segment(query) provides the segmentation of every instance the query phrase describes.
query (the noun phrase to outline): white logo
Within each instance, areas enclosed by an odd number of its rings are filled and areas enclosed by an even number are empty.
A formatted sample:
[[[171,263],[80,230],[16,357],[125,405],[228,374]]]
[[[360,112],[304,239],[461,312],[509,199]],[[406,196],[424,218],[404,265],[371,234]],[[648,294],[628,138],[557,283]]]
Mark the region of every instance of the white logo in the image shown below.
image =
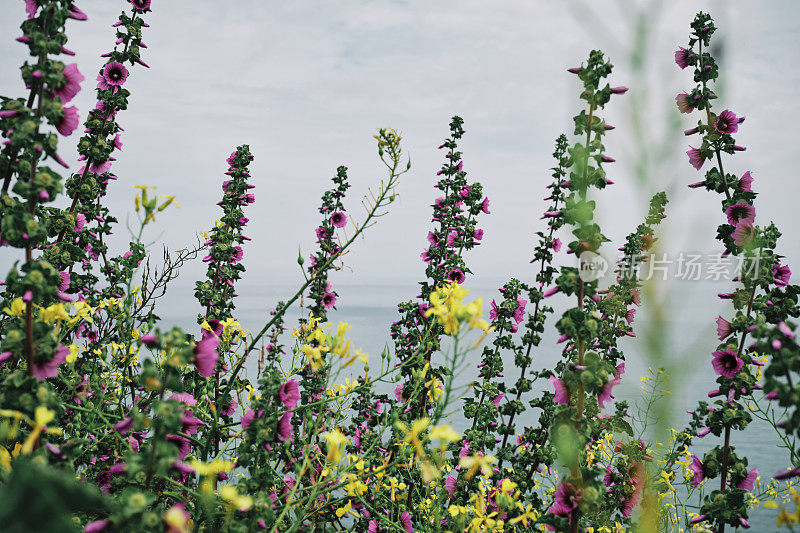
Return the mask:
[[[579,257],[579,278],[585,282],[590,282],[595,281],[603,277],[608,272],[609,268],[608,262],[603,257],[596,253],[589,251],[583,251]]]

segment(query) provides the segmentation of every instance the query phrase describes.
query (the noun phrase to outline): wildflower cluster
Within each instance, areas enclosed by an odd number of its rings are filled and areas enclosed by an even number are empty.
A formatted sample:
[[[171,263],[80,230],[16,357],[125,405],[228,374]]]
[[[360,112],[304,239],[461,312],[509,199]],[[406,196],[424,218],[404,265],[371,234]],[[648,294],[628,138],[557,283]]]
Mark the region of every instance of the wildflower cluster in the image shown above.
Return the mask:
[[[562,135],[556,140],[545,228],[535,232],[531,279],[511,276],[489,303],[468,299],[466,252],[484,241],[477,219],[490,210],[482,185],[468,179],[458,144],[464,133],[462,118],[453,116],[438,179],[419,295],[399,305],[400,318],[389,327],[393,343],[371,357],[358,348],[357,334],[347,322],[328,322],[338,297],[330,278],[357,239],[395,202],[400,177],[410,170],[397,130],[383,127],[374,138],[387,176],[363,198],[363,220],[346,209],[347,167],[338,166],[331,189],[323,193],[311,262],[298,256],[304,279],[295,292],[272,307],[260,331],[245,330],[235,316],[235,284],[243,276],[244,208],[253,202],[248,144],[230,154],[220,207],[224,213],[198,247],[164,254],[163,265],[153,266],[143,235],[176,200],[137,184],[134,203],[140,226],[117,258],[104,242],[116,219],[105,204],[114,156],[121,147],[116,114],[128,107],[128,65],[141,64],[143,19],[151,0],[128,0],[132,10],[118,19],[116,47],[97,75],[98,100],[78,149],[85,166],[65,182],[73,204],[66,210],[45,206],[60,194],[62,178],[44,162],[64,163],[56,152],[58,137],[77,128],[77,111],[66,106],[84,81],[77,68],[51,58],[66,50],[65,22],[87,17],[71,3],[63,0],[27,0],[21,38],[37,61],[21,68],[29,99],[0,99],[0,128],[6,141],[0,153],[0,245],[26,251],[7,276],[0,295],[0,521],[14,530],[155,532],[224,531],[488,532],[559,531],[605,533],[747,527],[750,510],[761,503],[778,511],[778,525],[798,523],[796,479],[800,474],[798,392],[800,349],[795,336],[799,289],[775,248],[780,234],[773,224],[756,226],[752,175],[725,175],[722,156],[742,151],[733,138],[743,120],[731,111],[712,112],[717,67],[708,51],[715,28],[708,14],[697,15],[689,45],[675,53],[678,66],[694,69],[695,88],[676,99],[682,113],[704,112],[688,135],[702,135],[702,142],[688,154],[695,169],[713,162],[703,181],[691,185],[720,193],[725,220],[717,232],[727,254],[744,258],[737,289],[719,296],[734,303],[734,317],[716,319],[720,343],[710,356],[717,387],[692,412],[686,431],[671,431],[669,442],[647,442],[653,407],[669,395],[663,370],[651,370],[644,380],[645,405],[631,418],[627,401],[611,402],[625,372],[625,351],[643,295],[638,266],[652,259],[657,227],[665,216],[666,194],[653,195],[643,220],[620,247],[625,256],[602,281],[605,237],[595,219],[596,192],[611,184],[603,135],[613,129],[599,114],[612,97],[628,90],[605,83],[613,68],[601,51],[592,51],[585,65],[568,70],[580,78],[586,109],[574,117],[576,142]],[[183,264],[205,250],[206,276],[196,283],[199,336],[165,324],[156,314],[156,303]],[[792,466],[766,482],[732,444],[733,430],[744,430],[755,416],[776,427]],[[551,369],[536,362],[557,293],[577,300],[555,322],[563,355]],[[723,441],[700,457],[692,453],[692,442],[713,433]],[[302,309],[296,328],[287,328],[286,314],[296,302]],[[561,249],[578,260],[578,268],[557,263]],[[708,480],[717,478],[721,488],[707,491]]]
[[[727,221],[718,228],[717,238],[724,246],[726,254],[744,257],[743,268],[738,280],[742,285],[733,292],[720,294],[719,298],[732,300],[736,314],[732,319],[716,318],[719,343],[712,355],[711,363],[717,376],[717,388],[709,392],[709,397],[720,397],[705,413],[705,427],[698,435],[710,433],[723,437],[723,444],[707,452],[702,459],[692,456],[693,484],[698,485],[703,479],[720,477],[720,488],[703,497],[699,515],[692,522],[710,521],[721,532],[727,525],[748,527],[748,491],[752,490],[759,471],[747,468],[748,460],[737,455],[731,442],[731,430],[744,430],[753,418],[744,400],[763,387],[757,382],[764,362],[756,353],[769,353],[782,348],[781,339],[793,340],[793,332],[784,319],[796,314],[797,288],[788,288],[790,272],[774,251],[780,233],[773,224],[756,225],[755,193],[752,188],[753,178],[749,170],[740,176],[724,172],[722,154],[733,155],[746,149],[735,143],[734,135],[745,119],[728,109],[715,114],[711,103],[717,97],[709,85],[718,78],[718,68],[709,50],[711,39],[717,28],[710,16],[701,12],[694,19],[688,48],[681,47],[674,56],[680,69],[693,68],[695,85],[690,93],[681,93],[676,99],[680,112],[690,114],[696,110],[705,111],[695,127],[685,131],[686,136],[701,135],[701,145],[686,152],[694,169],[700,170],[708,159],[712,164],[703,181],[691,184],[692,188],[703,188],[723,195],[722,208]],[[746,340],[748,334],[761,341],[747,347]]]

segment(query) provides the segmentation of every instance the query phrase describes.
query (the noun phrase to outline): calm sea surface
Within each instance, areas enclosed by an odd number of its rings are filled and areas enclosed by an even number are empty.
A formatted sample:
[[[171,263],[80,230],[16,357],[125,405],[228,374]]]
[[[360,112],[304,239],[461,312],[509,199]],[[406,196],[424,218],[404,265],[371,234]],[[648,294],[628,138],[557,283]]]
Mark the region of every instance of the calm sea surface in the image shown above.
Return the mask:
[[[707,399],[707,392],[714,387],[715,376],[710,364],[711,354],[717,343],[714,320],[718,314],[731,317],[731,309],[714,296],[724,288],[719,283],[681,282],[661,288],[660,306],[664,316],[670,317],[657,338],[662,339],[666,365],[673,377],[668,387],[672,393],[669,397],[672,427],[682,428],[688,418],[685,411],[693,408],[699,400]],[[379,355],[388,342],[390,347],[389,325],[398,318],[396,303],[413,298],[417,293],[417,285],[338,285],[333,285],[339,294],[338,309],[329,315],[330,322],[345,321],[353,327],[349,334],[354,346],[370,354],[374,374],[379,362]],[[765,422],[754,420],[745,432],[734,432],[731,437],[738,454],[747,456],[751,467],[757,467],[765,483],[773,474],[787,467],[789,462],[788,452],[777,447],[780,441],[773,428]],[[266,321],[269,312],[280,299],[285,300],[295,293],[296,286],[263,284],[240,292],[237,302],[237,318],[247,330],[258,332]],[[626,339],[621,342],[626,355],[626,371],[622,383],[614,390],[617,400],[627,400],[631,406],[642,404],[641,377],[648,374],[648,367],[655,366],[639,339]],[[172,304],[173,300],[186,302],[192,293],[188,287],[177,286],[161,308],[163,325],[179,325],[190,331],[196,329],[195,318],[198,308]],[[555,345],[554,319],[548,321],[547,334],[533,357],[541,366],[552,367],[561,355],[561,345]],[[775,521],[776,511],[760,508],[751,512],[752,531],[764,532],[777,531]],[[475,350],[455,382],[462,396],[467,383],[476,378],[479,352]],[[501,280],[494,286],[465,286],[471,290],[466,300],[483,297],[484,313],[488,315],[488,301],[499,296],[496,287],[503,285]],[[633,325],[639,335],[653,324],[652,314],[647,314],[654,302],[646,297]],[[696,441],[692,451],[702,458],[703,453],[721,442],[721,438],[710,435]],[[519,375],[509,358],[505,365],[505,381],[511,385]],[[573,301],[557,296],[552,298],[557,314]],[[291,328],[301,313],[296,304],[288,314],[287,325]],[[530,410],[518,422],[517,427],[536,422]],[[257,373],[255,359],[247,363],[248,376],[253,379]],[[458,429],[458,416],[451,422]],[[290,344],[288,333],[283,343]],[[361,370],[357,365],[354,376]],[[541,390],[547,383],[534,390]]]

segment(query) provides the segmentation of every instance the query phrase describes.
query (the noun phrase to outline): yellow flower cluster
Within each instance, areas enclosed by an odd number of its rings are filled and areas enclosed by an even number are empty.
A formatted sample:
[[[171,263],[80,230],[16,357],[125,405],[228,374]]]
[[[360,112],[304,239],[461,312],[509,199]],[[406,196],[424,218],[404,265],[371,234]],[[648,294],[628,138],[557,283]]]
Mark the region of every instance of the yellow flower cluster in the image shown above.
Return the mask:
[[[50,434],[61,435],[62,431],[58,428],[46,426],[55,419],[55,412],[44,406],[38,406],[35,410],[33,420],[23,413],[15,410],[0,410],[0,416],[13,420],[12,424],[4,428],[7,437],[11,439],[15,438],[19,430],[19,425],[21,421],[25,422],[32,428],[23,445],[17,443],[12,451],[9,452],[5,447],[0,446],[0,464],[4,469],[9,470],[11,463],[11,459],[17,457],[21,454],[30,454],[33,450],[42,432]]]
[[[780,512],[776,518],[776,522],[779,527],[785,526],[791,530],[793,530],[793,525],[800,523],[800,496],[794,487],[790,486],[789,491],[791,498],[794,502],[795,506],[795,511],[790,513],[783,505],[779,505],[776,501],[770,500],[764,503],[765,508],[780,509]],[[788,501],[788,497],[783,499]]]
[[[321,319],[310,314],[304,331],[293,330],[293,337],[305,337],[305,342],[301,348],[313,370],[318,370],[326,364],[321,354],[329,352],[337,355],[343,360],[342,367],[345,368],[353,364],[357,359],[366,364],[368,360],[368,354],[358,349],[352,350],[351,341],[344,338],[346,333],[353,328],[344,322],[340,322],[335,336],[324,333],[329,324],[318,327]]]
[[[454,281],[450,281],[432,293],[429,298],[431,307],[426,310],[425,316],[436,316],[439,322],[444,328],[444,334],[453,336],[457,334],[461,325],[466,323],[469,329],[479,328],[484,332],[484,337],[489,331],[489,325],[481,316],[482,299],[480,298],[467,304],[463,304],[463,299],[469,291]]]

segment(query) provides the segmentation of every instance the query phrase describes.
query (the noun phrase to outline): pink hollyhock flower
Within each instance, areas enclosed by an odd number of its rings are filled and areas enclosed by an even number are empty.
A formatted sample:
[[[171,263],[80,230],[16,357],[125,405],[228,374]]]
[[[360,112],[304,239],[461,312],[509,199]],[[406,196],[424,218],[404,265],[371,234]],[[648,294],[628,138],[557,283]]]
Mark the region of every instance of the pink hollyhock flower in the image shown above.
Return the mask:
[[[430,256],[429,251],[425,250],[427,251],[423,251],[420,255],[420,257],[425,263],[429,263],[433,260]]]
[[[727,337],[732,333],[731,323],[719,315],[716,320],[717,326],[717,334],[719,339],[723,340]]]
[[[151,5],[151,0],[130,0],[132,5],[137,9],[144,12],[149,10]]]
[[[481,211],[486,214],[490,214],[489,205],[489,201],[488,197],[486,197],[482,200],[481,207]]]
[[[332,292],[326,292],[322,298],[322,303],[325,308],[328,309],[332,308],[335,304],[337,300],[336,295]]]
[[[695,455],[692,455],[692,462],[689,466],[689,468],[694,474],[691,483],[694,487],[698,487],[705,479],[705,473],[702,461]]]
[[[334,227],[339,228],[346,226],[347,222],[347,216],[342,212],[336,212],[331,215],[331,223]]]
[[[108,528],[112,523],[108,520],[96,520],[87,524],[84,529],[84,533],[98,533],[103,531]],[[35,0],[25,0],[30,1],[35,3]]]
[[[59,344],[53,356],[50,360],[43,363],[34,363],[33,366],[32,373],[35,378],[40,381],[57,376],[58,372],[58,366],[62,364],[66,361],[66,357],[69,353],[69,348],[68,348],[62,344]]]
[[[546,298],[551,296],[561,291],[561,288],[558,286],[556,286],[552,288],[543,293],[543,297]]]
[[[111,61],[104,66],[102,71],[96,79],[98,82],[98,89],[107,90],[113,87],[118,87],[123,85],[127,79],[128,75],[128,70],[123,64],[116,61]]]
[[[208,326],[211,328],[210,331],[204,328],[202,330],[202,336],[203,338],[215,336],[217,337],[221,337],[223,332],[224,327],[220,320],[216,319],[208,319],[207,322]]]
[[[453,498],[457,480],[454,476],[447,476],[445,483],[445,487],[451,500]]]
[[[234,249],[235,250],[234,254],[231,259],[232,263],[235,264],[240,262],[243,258],[243,249],[239,246],[235,246]]]
[[[686,153],[689,158],[690,163],[696,170],[700,170],[705,162],[705,158],[701,152],[701,150],[690,146],[690,149]]]
[[[60,272],[61,282],[58,288],[59,291],[65,291],[69,288],[71,275],[69,271]]]
[[[293,416],[293,411],[288,411],[281,416],[278,425],[278,440],[281,442],[285,442],[288,438],[290,442],[293,442],[293,435],[294,429],[291,420]]]
[[[528,302],[524,299],[518,296],[517,301],[517,306],[515,310],[513,315],[514,321],[518,324],[524,319],[525,311],[526,306]]]
[[[704,514],[702,514],[690,520],[690,524],[696,524],[704,521],[708,519],[708,515]]]
[[[605,384],[602,392],[598,396],[598,404],[601,409],[603,409],[606,402],[614,398],[614,397],[611,393],[614,387],[620,383],[621,383],[621,376],[625,370],[625,363],[620,363],[616,368],[613,378]]]
[[[430,244],[430,245],[435,246],[438,244],[438,238],[434,232],[430,231],[429,230],[427,237],[427,239]]]
[[[679,47],[679,49],[675,52],[674,56],[676,64],[682,69],[685,69],[688,65],[688,60],[689,50],[683,47]]]
[[[465,280],[465,275],[461,269],[455,269],[450,271],[446,273],[446,278],[459,284],[463,284]]]
[[[782,321],[778,323],[778,327],[781,332],[785,336],[790,339],[794,339],[794,334],[791,328],[783,321]]]
[[[127,434],[131,427],[133,422],[133,418],[131,416],[123,418],[123,420],[113,426],[113,429],[122,435]]]
[[[495,300],[493,299],[490,304],[490,312],[489,314],[490,320],[496,320],[498,317],[498,307]]]
[[[185,410],[184,414],[181,418],[182,426],[182,432],[189,435],[193,435],[197,433],[198,427],[200,425],[205,425],[201,420],[193,416],[191,410]]]
[[[559,484],[554,497],[554,503],[546,512],[560,516],[568,516],[573,510],[577,508],[582,496],[582,490],[575,488],[571,483],[563,482]]]
[[[736,225],[742,222],[748,222],[752,224],[755,218],[755,207],[745,201],[740,200],[726,209],[725,213],[729,224]]]
[[[189,440],[182,436],[171,434],[167,434],[166,437],[166,441],[170,442],[178,447],[178,454],[180,459],[183,460],[190,453],[191,449]]]
[[[399,383],[395,389],[394,392],[396,398],[398,402],[403,403],[405,403],[405,399],[402,394],[403,390],[403,384]]]
[[[560,404],[568,404],[570,396],[569,390],[565,383],[561,380],[554,376],[550,376],[549,380],[553,385],[555,390],[554,401]]]
[[[408,511],[404,511],[400,517],[401,526],[402,526],[406,533],[413,533],[413,529],[411,520],[411,516]]]
[[[630,325],[634,320],[636,312],[637,312],[636,309],[632,309],[628,310],[625,316],[625,318],[626,322]]]
[[[234,413],[239,404],[235,397],[231,397],[230,405],[226,408],[220,410],[225,415],[231,417]],[[224,371],[227,368],[223,368]]]
[[[255,418],[255,413],[253,409],[249,409],[245,411],[240,420],[241,426],[243,430],[248,428]]]
[[[641,297],[641,291],[637,289],[633,288],[635,289],[630,289],[630,295],[632,299],[632,302],[637,306],[641,306],[642,302]]]
[[[156,346],[158,342],[158,339],[156,335],[151,333],[147,333],[149,334],[142,335],[139,340],[145,345],[150,348],[152,348]]]
[[[752,192],[751,185],[753,181],[750,171],[746,171],[742,176],[739,181],[739,188],[743,191]]]
[[[633,487],[633,491],[630,496],[624,499],[620,510],[622,515],[625,517],[630,517],[641,498],[644,484],[645,470],[643,463],[639,461],[634,461],[631,466],[628,477]]]
[[[713,356],[712,365],[717,375],[723,376],[729,379],[733,379],[743,366],[743,362],[732,349],[728,348],[726,349],[713,352]]]
[[[724,134],[732,134],[738,132],[738,125],[739,121],[737,116],[731,111],[726,109],[719,114],[716,121],[714,122],[714,126],[717,131]]]
[[[493,406],[498,407],[499,406],[503,398],[506,396],[504,392],[495,396],[492,400]]]
[[[754,229],[752,223],[748,221],[743,221],[736,226],[732,234],[734,240],[734,244],[738,246],[743,246],[752,239],[754,233]]]
[[[190,407],[197,405],[197,400],[189,393],[184,392],[182,393],[176,393],[172,394],[169,398],[183,403]]]
[[[560,250],[562,245],[562,241],[558,238],[556,238],[552,241],[551,245],[553,252],[558,253]]]
[[[739,481],[736,485],[737,488],[742,489],[749,491],[753,490],[755,483],[759,473],[757,469],[753,468],[748,473],[746,477]]]
[[[797,469],[793,469],[779,472],[772,477],[777,480],[783,480],[792,478],[800,476],[800,468],[795,468]]]
[[[454,247],[455,242],[458,237],[458,233],[455,231],[451,231],[447,236],[446,242],[448,247]]]
[[[370,520],[368,524],[367,533],[378,533],[378,528],[376,520]]]
[[[68,7],[68,18],[76,20],[83,21],[88,20],[88,16],[73,3],[70,3]]]
[[[210,377],[214,374],[216,365],[219,359],[217,348],[220,342],[218,337],[214,336],[209,336],[199,340],[194,349],[194,363],[199,374],[205,377]]]
[[[481,229],[475,229],[473,233],[473,240],[476,241],[481,241],[484,234],[484,231]]]
[[[86,79],[78,70],[77,64],[71,64],[66,66],[62,72],[64,79],[64,84],[61,88],[54,90],[55,95],[59,96],[63,105],[73,99],[81,89],[80,83]]]
[[[294,409],[297,405],[300,399],[299,386],[297,380],[291,379],[281,385],[279,392],[280,400],[287,409]]]
[[[689,101],[689,95],[684,92],[677,95],[675,99],[676,100],[676,104],[680,112],[687,114],[692,112],[695,108]]]
[[[773,271],[774,283],[778,286],[784,287],[789,284],[791,275],[791,271],[788,265],[784,265],[778,264]]]
[[[25,0],[26,7],[26,11],[29,20],[35,17],[35,15],[39,7],[37,0]]]
[[[70,136],[79,125],[79,116],[77,108],[75,106],[63,107],[63,114],[59,120],[55,125],[56,128],[59,133],[64,136]]]

